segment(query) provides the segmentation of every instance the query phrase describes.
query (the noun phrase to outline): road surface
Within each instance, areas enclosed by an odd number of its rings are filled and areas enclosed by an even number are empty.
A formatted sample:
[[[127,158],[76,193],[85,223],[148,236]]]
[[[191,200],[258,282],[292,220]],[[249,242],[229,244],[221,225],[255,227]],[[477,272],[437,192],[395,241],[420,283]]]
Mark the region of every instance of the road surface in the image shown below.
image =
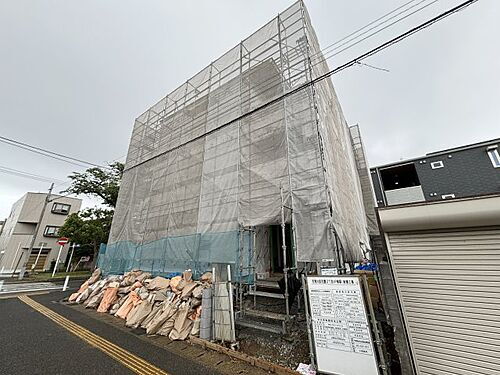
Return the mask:
[[[69,293],[57,291],[41,295],[31,295],[27,297],[14,297],[0,299],[0,336],[2,343],[0,351],[0,374],[132,374],[136,373],[147,374],[221,374],[217,369],[194,360],[190,360],[166,349],[151,344],[134,334],[92,317],[85,313],[57,302]],[[250,373],[235,367],[235,373]]]

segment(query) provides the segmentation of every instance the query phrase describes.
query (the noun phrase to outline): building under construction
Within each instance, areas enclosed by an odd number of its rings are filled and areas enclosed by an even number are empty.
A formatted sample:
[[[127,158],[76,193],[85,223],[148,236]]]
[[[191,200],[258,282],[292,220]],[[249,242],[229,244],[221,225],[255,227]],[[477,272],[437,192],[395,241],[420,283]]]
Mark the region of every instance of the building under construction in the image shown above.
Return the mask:
[[[230,264],[235,278],[281,272],[285,269],[332,261],[342,266],[347,262],[359,260],[368,246],[367,225],[359,176],[350,133],[330,79],[317,79],[329,71],[303,1],[299,1],[188,80],[137,118],[134,127],[108,246],[100,261],[104,273],[117,273],[136,268],[159,275],[191,268],[196,273],[208,270],[215,264]]]

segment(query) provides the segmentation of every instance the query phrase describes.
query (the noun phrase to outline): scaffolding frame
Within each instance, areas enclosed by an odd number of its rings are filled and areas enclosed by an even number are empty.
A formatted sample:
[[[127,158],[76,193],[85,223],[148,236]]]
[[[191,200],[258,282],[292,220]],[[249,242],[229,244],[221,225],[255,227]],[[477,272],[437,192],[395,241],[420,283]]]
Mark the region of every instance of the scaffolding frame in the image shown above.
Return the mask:
[[[295,270],[298,276],[297,263],[315,263],[337,251],[338,241],[343,242],[347,260],[359,259],[358,241],[367,242],[366,228],[357,172],[347,127],[330,80],[319,82],[295,92],[296,88],[310,82],[328,69],[303,2],[298,1],[162,99],[137,118],[133,130],[124,173],[103,268],[105,273],[118,273],[133,268],[140,268],[157,275],[192,268],[196,274],[209,269],[212,263],[232,264],[233,280],[239,280],[245,269],[250,270],[249,260],[242,263],[241,238],[252,232],[240,229],[290,222],[294,264],[286,265],[286,272]]]

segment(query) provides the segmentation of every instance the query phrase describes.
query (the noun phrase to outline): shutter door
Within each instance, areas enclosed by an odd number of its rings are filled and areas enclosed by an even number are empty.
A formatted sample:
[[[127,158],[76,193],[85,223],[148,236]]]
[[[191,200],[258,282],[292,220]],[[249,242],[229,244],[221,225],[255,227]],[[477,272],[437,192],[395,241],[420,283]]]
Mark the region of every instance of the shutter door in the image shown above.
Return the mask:
[[[487,375],[500,374],[500,227],[456,231],[452,230],[430,232],[388,233],[387,235],[394,271],[413,352],[419,374],[446,375],[454,374],[465,375]]]

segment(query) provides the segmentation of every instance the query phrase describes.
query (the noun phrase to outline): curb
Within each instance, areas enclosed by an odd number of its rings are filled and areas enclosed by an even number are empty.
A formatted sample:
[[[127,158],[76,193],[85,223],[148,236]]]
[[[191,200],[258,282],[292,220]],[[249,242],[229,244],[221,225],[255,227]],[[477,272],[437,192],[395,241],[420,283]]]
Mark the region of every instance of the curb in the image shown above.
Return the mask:
[[[267,371],[277,374],[291,374],[295,375],[300,374],[293,370],[276,364],[263,359],[251,356],[241,352],[235,351],[218,344],[202,339],[195,337],[190,337],[189,342],[193,345],[197,345],[202,347],[205,349],[210,349],[215,351],[221,353],[225,354],[234,359],[246,362],[252,365],[260,368]]]

